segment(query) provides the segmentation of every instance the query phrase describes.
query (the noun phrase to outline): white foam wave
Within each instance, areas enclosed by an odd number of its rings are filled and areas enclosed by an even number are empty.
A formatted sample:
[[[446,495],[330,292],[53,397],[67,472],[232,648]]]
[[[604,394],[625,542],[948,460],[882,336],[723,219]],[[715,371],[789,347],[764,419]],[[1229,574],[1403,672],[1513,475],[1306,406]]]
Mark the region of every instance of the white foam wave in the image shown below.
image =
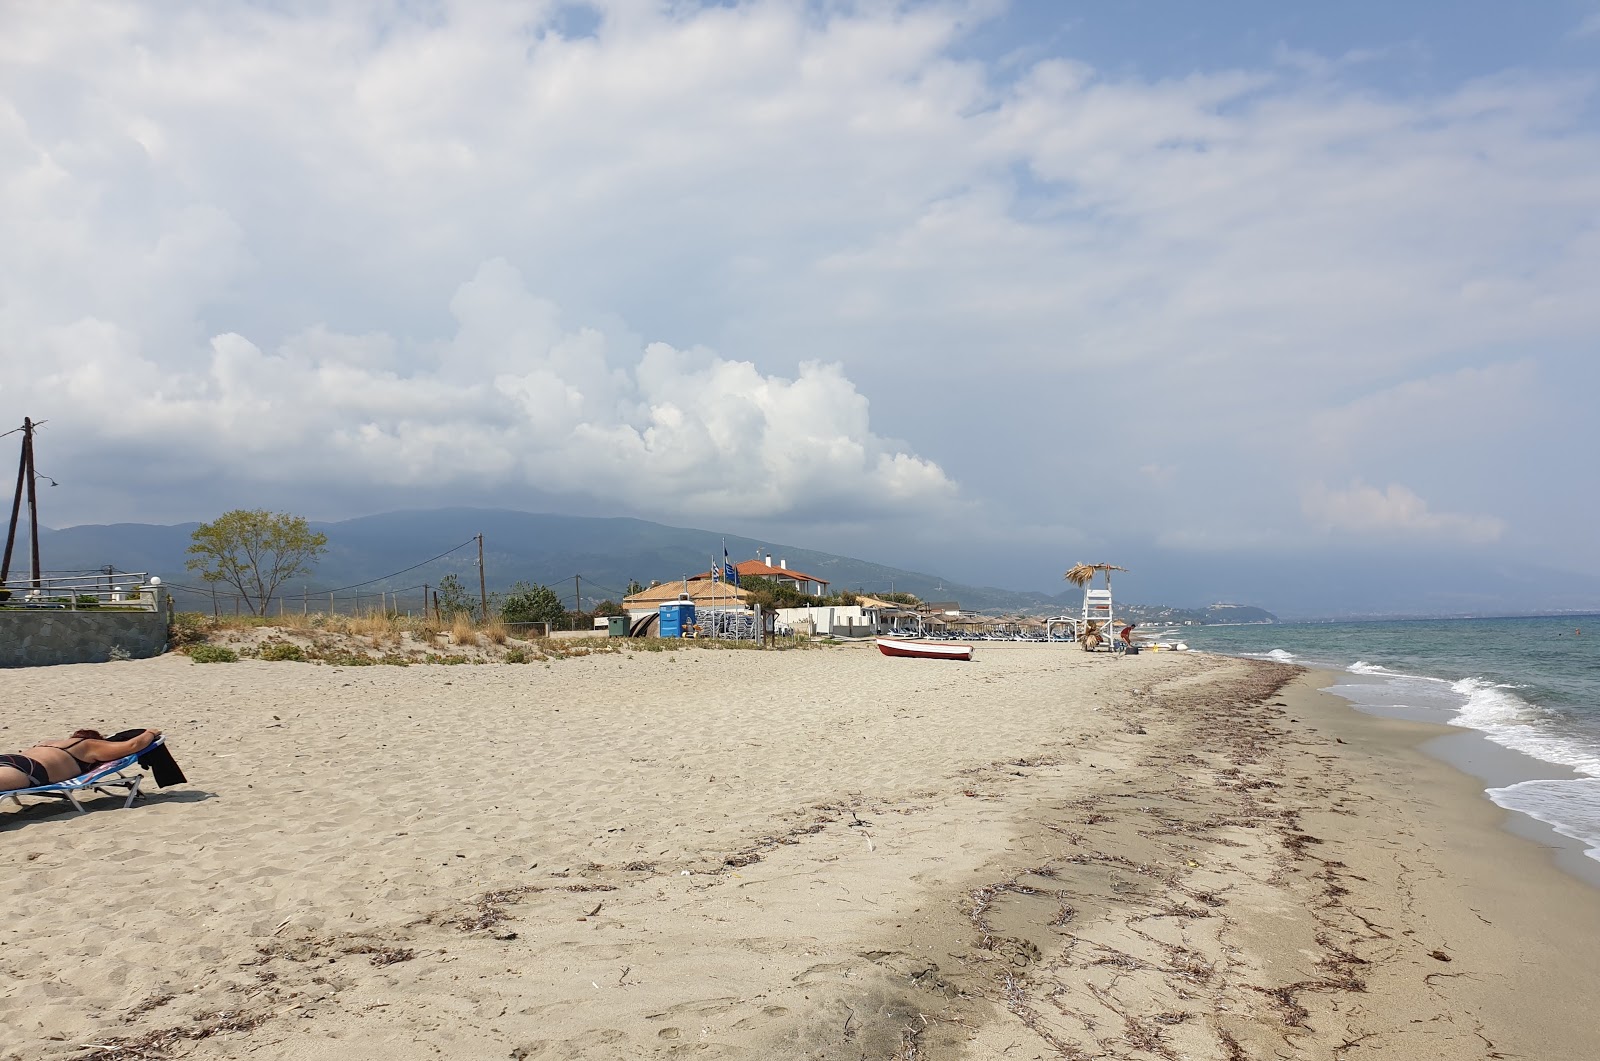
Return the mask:
[[[1556,832],[1589,845],[1585,854],[1600,861],[1600,779],[1584,778],[1573,780],[1534,780],[1487,790],[1489,797],[1502,808],[1527,815],[1551,826]]]
[[[1283,649],[1275,648],[1266,653],[1266,657],[1277,661],[1286,663],[1293,662],[1297,657],[1292,653]]]
[[[1379,664],[1374,664],[1359,660],[1346,668],[1350,673],[1411,679],[1420,681],[1450,684],[1445,680],[1422,675],[1417,675],[1394,670]]]
[[[1583,773],[1600,776],[1600,757],[1589,743],[1578,739],[1569,739],[1550,727],[1554,720],[1548,712],[1516,695],[1512,686],[1495,684],[1480,678],[1466,678],[1453,683],[1451,688],[1466,700],[1449,724],[1481,731],[1497,743],[1546,762],[1569,767]]]

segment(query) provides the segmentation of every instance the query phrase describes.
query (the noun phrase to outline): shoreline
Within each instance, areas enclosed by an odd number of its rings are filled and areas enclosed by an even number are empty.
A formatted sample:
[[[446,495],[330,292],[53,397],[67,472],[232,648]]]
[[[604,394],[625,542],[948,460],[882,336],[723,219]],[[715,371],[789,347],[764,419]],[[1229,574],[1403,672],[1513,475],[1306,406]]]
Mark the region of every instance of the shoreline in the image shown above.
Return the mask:
[[[1357,684],[1381,685],[1380,680],[1356,672],[1309,666],[1321,691],[1335,697],[1360,716],[1414,723],[1432,733],[1421,738],[1417,746],[1425,754],[1482,783],[1478,793],[1480,799],[1499,809],[1504,817],[1499,828],[1543,846],[1560,869],[1594,887],[1600,889],[1600,861],[1587,853],[1593,844],[1565,834],[1552,825],[1522,811],[1500,805],[1487,791],[1529,781],[1556,780],[1581,780],[1588,776],[1570,767],[1552,763],[1499,743],[1478,729],[1440,723],[1416,711],[1368,706],[1334,692],[1331,686]]]
[[[1538,761],[1493,743],[1480,733],[1430,722],[1396,719],[1365,711],[1319,686],[1330,678],[1345,679],[1339,672],[1309,671],[1294,702],[1319,729],[1371,756],[1366,788],[1416,851],[1395,855],[1394,863],[1415,876],[1414,908],[1425,915],[1407,931],[1430,927],[1472,956],[1453,952],[1449,972],[1458,1010],[1503,1033],[1483,1049],[1544,1058],[1582,1058],[1593,1053],[1593,1045],[1567,1027],[1600,988],[1600,964],[1589,958],[1600,932],[1600,897],[1581,846],[1538,821],[1498,806],[1485,794],[1475,770],[1519,771]],[[1343,842],[1352,849],[1369,851],[1380,837],[1356,828]]]
[[[1118,658],[1045,647],[993,647],[972,664],[890,660],[861,645],[809,652],[666,652],[567,659],[552,665],[348,668],[265,662],[197,666],[180,657],[0,673],[0,695],[21,706],[0,730],[13,743],[78,720],[86,702],[152,712],[192,781],[130,810],[0,812],[0,889],[17,915],[0,928],[0,1014],[14,1031],[3,1061],[113,1061],[165,1043],[175,1057],[387,1061],[450,1055],[561,1059],[641,1056],[969,1059],[994,1056],[1267,1059],[1289,1047],[1305,1056],[1480,1057],[1492,1050],[1558,1059],[1592,1052],[1577,1020],[1600,978],[1584,954],[1600,941],[1594,894],[1498,825],[1499,809],[1463,774],[1420,750],[1433,729],[1362,714],[1299,668],[1196,652]]]

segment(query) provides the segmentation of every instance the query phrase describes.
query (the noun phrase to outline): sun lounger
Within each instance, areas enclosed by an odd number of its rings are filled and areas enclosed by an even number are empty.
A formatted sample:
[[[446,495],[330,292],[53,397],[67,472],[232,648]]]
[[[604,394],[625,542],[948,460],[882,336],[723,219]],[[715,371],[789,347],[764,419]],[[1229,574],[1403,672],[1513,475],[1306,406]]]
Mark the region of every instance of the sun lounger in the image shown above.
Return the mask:
[[[164,743],[164,738],[158,738],[150,745],[141,751],[114,761],[99,765],[87,773],[55,783],[27,788],[0,791],[0,805],[9,797],[20,807],[20,796],[31,795],[67,799],[80,814],[87,810],[80,801],[82,793],[90,791],[106,795],[125,795],[123,807],[128,808],[140,794],[140,787],[145,775],[139,770],[140,760]]]

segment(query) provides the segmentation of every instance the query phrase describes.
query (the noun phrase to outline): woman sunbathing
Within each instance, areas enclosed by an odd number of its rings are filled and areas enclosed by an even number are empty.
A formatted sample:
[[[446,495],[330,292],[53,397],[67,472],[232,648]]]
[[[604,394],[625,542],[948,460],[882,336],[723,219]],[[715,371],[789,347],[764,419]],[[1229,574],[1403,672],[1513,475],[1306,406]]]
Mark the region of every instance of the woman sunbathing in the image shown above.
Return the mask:
[[[100,765],[142,751],[161,735],[159,730],[144,730],[126,740],[107,740],[95,729],[79,729],[66,739],[40,743],[21,753],[0,754],[0,791],[29,788],[66,780],[88,772]]]

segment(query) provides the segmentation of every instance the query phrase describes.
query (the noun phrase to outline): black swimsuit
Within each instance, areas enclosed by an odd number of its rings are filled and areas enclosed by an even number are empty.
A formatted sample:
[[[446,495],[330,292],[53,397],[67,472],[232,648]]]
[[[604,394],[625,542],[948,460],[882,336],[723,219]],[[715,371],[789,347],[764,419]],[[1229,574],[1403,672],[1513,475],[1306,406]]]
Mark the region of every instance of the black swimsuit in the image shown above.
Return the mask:
[[[43,786],[50,783],[48,771],[45,765],[25,755],[17,753],[0,754],[0,766],[7,766],[17,769],[28,777],[31,787]]]
[[[19,753],[0,754],[0,766],[10,766],[25,774],[29,779],[31,787],[43,786],[51,783],[47,766],[26,755]],[[57,748],[68,754],[78,768],[76,776],[87,773],[101,764],[95,763],[86,763],[74,756],[65,748]],[[90,738],[79,738],[67,748],[75,747]]]
[[[92,762],[86,763],[74,756],[68,751],[69,756],[79,768],[78,773],[80,775],[88,772],[101,764]],[[66,747],[57,750],[67,751],[68,748],[75,747],[90,738],[79,738]]]

